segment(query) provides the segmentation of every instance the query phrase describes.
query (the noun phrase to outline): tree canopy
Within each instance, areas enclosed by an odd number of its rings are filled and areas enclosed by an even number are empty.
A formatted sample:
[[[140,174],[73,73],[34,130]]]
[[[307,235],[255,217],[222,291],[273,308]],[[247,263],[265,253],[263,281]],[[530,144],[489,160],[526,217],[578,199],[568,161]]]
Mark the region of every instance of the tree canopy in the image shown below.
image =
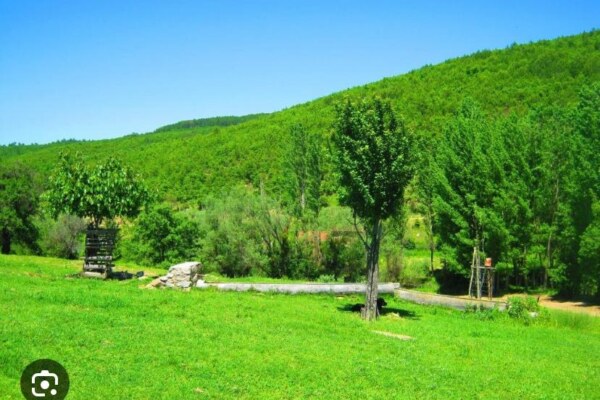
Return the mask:
[[[91,225],[96,228],[101,226],[103,222],[113,220],[117,217],[128,217],[132,218],[138,215],[143,205],[147,204],[150,199],[150,193],[141,180],[132,170],[113,158],[109,158],[94,167],[87,166],[79,154],[74,157],[67,154],[62,154],[57,169],[50,179],[50,188],[46,197],[52,214],[55,218],[62,213],[70,214],[89,219]]]
[[[38,200],[40,191],[39,187],[36,183],[33,170],[19,163],[11,166],[0,166],[0,235],[1,253],[6,254],[11,253],[11,247],[14,242],[20,242],[31,248],[35,248],[38,232],[36,227],[33,222],[33,217],[37,210],[39,202]]]

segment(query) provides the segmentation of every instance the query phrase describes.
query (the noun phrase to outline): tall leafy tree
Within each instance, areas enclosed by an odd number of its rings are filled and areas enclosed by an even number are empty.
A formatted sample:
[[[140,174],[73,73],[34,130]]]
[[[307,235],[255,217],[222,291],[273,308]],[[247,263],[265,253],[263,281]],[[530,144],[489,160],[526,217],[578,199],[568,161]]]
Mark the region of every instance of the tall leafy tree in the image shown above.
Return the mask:
[[[419,158],[414,188],[420,204],[425,226],[425,230],[427,245],[430,255],[430,272],[433,276],[434,268],[434,257],[436,249],[435,232],[434,230],[436,219],[435,198],[436,194],[435,190],[438,179],[439,169],[436,163],[434,155],[434,141],[431,139],[422,141],[420,148],[420,154],[423,156]]]
[[[597,217],[594,210],[594,203],[600,196],[600,82],[595,84],[583,87],[579,94],[579,101],[568,121],[574,128],[576,145],[575,152],[574,170],[570,184],[567,190],[572,224],[563,239],[569,245],[564,247],[561,253],[561,257],[566,267],[566,274],[568,279],[561,289],[568,294],[574,294],[589,293],[588,284],[590,272],[595,270],[589,268],[589,259],[582,257],[582,253],[590,254],[590,237],[594,236],[594,224]]]
[[[581,286],[578,291],[583,294],[593,294],[595,290],[596,296],[600,298],[600,201],[595,201],[592,208],[593,214],[593,219],[586,229],[582,236],[579,251],[579,260],[582,272]]]
[[[487,121],[477,105],[467,100],[454,118],[450,120],[444,131],[444,139],[438,150],[438,159],[441,171],[436,200],[441,236],[445,243],[456,249],[456,270],[466,272],[465,267],[470,264],[471,253],[474,246],[484,248],[485,240],[489,235],[489,214],[497,183],[492,180],[492,164],[487,156],[491,140],[491,132]]]
[[[321,193],[321,183],[323,179],[323,161],[320,136],[308,132],[303,125],[298,124],[293,126],[290,132],[290,143],[288,148],[286,161],[289,173],[289,181],[291,185],[290,189],[293,200],[293,208],[294,214],[302,220],[313,219],[317,217],[320,209]]]
[[[11,247],[14,242],[19,242],[24,244],[31,248],[35,248],[38,231],[33,223],[32,218],[37,210],[39,202],[39,190],[35,183],[33,171],[22,164],[17,164],[10,166],[1,166],[0,171],[0,248],[2,254],[9,254],[11,251]]]
[[[54,174],[50,179],[50,187],[47,193],[47,198],[51,213],[55,218],[62,213],[72,214],[89,220],[91,227],[96,228],[100,227],[103,222],[113,220],[117,217],[128,217],[133,218],[138,215],[142,208],[152,197],[140,178],[131,170],[112,157],[92,168],[86,166],[83,159],[79,154],[74,157],[67,154],[62,154],[57,168]]]
[[[532,214],[532,220],[530,225],[531,237],[530,253],[541,268],[543,275],[540,283],[545,287],[551,284],[550,279],[555,284],[566,280],[564,273],[565,267],[564,261],[568,258],[575,259],[572,255],[566,256],[571,252],[568,248],[576,245],[576,236],[572,218],[573,194],[577,192],[577,181],[576,160],[581,142],[574,133],[563,110],[551,108],[538,109],[529,119],[531,124],[527,138],[529,150],[528,154],[531,178],[527,191],[530,195],[530,206]]]
[[[397,214],[403,205],[404,190],[412,178],[415,169],[412,139],[403,121],[396,117],[389,103],[377,98],[373,100],[365,100],[357,104],[350,100],[346,100],[337,107],[337,116],[333,140],[336,147],[336,160],[341,190],[340,196],[341,202],[352,209],[358,234],[363,242],[367,255],[367,287],[363,317],[368,320],[376,318],[378,313],[376,304],[378,294],[380,245],[383,235],[383,224],[385,220]],[[358,229],[357,221],[361,222],[363,229]]]

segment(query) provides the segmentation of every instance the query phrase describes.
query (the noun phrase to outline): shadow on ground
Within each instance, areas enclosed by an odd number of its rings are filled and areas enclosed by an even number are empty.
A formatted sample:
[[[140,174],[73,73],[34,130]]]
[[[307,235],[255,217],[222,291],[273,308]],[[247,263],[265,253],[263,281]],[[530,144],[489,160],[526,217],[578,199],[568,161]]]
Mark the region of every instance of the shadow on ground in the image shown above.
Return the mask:
[[[140,271],[135,273],[130,273],[127,271],[116,271],[118,272],[113,271],[109,276],[109,279],[122,280],[127,280],[135,278],[140,278],[144,276],[144,272]]]
[[[383,316],[394,314],[400,317],[404,318],[413,319],[415,320],[419,318],[415,312],[407,310],[394,307],[383,307],[381,311],[380,315]],[[351,312],[355,313],[360,314],[360,308],[364,304],[360,304],[347,304],[336,308],[340,311],[345,312]]]

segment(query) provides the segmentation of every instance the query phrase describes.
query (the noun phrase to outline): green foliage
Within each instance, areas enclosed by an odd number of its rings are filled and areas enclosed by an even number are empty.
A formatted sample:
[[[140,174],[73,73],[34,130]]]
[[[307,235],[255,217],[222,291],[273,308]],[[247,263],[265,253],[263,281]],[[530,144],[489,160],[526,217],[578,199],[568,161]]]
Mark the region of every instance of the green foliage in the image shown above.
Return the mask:
[[[465,313],[470,316],[472,316],[476,319],[483,321],[491,321],[496,320],[502,317],[502,313],[495,307],[493,308],[489,308],[479,307],[475,305],[467,305],[465,309]]]
[[[600,99],[600,31],[492,51],[483,51],[335,94],[271,114],[186,121],[160,128],[155,132],[102,141],[79,141],[67,140],[47,145],[0,145],[0,158],[5,169],[18,162],[33,168],[47,188],[53,183],[48,177],[60,152],[83,153],[91,164],[102,164],[109,156],[124,160],[147,178],[147,184],[167,202],[178,208],[195,207],[239,184],[260,190],[285,205],[297,204],[299,181],[290,171],[294,138],[306,137],[305,145],[313,140],[328,148],[337,106],[344,98],[357,104],[363,99],[379,96],[395,108],[400,108],[419,138],[420,150],[425,156],[418,159],[417,178],[411,185],[412,198],[408,199],[413,212],[421,214],[427,242],[410,237],[418,248],[425,246],[441,255],[449,277],[464,285],[473,243],[479,239],[486,254],[502,267],[501,285],[556,287],[566,294],[596,293],[596,268],[591,260],[594,236],[592,204],[600,197],[600,140],[599,115]],[[266,244],[264,230],[258,234],[259,252],[270,261],[255,269],[269,275],[305,274],[318,277],[324,266],[312,243],[301,243],[296,239],[303,223],[286,214],[287,234]],[[337,177],[333,167],[335,160],[325,153],[319,165],[322,177],[318,202],[313,202],[319,209],[319,230],[353,229],[347,221],[338,221]],[[398,273],[402,255],[400,250],[389,259]],[[305,166],[310,165],[310,151],[300,151]],[[313,170],[296,168],[305,178]],[[460,152],[474,154],[471,160]],[[451,157],[456,152],[458,162]]]
[[[583,270],[582,294],[592,294],[595,292],[597,296],[600,296],[600,202],[596,201],[593,205],[593,219],[584,232],[582,236],[579,251],[579,258],[580,264]]]
[[[238,124],[267,115],[265,114],[250,114],[243,116],[227,116],[206,118],[181,121],[176,123],[163,126],[155,130],[154,133],[179,130],[187,130],[195,128],[214,127],[224,127]]]
[[[435,205],[439,230],[443,240],[457,250],[457,262],[466,268],[470,264],[472,251],[474,246],[487,250],[490,256],[498,260],[508,240],[502,212],[512,205],[508,200],[509,193],[503,190],[507,181],[507,175],[513,168],[507,164],[510,158],[506,156],[506,149],[503,144],[504,137],[496,126],[488,120],[477,105],[467,99],[454,119],[450,121],[445,130],[444,138],[438,149],[437,164],[441,172],[438,177]]]
[[[82,218],[72,215],[62,214],[54,221],[48,221],[49,225],[43,237],[42,246],[45,255],[69,259],[76,259],[80,255],[82,244],[82,235],[86,228],[86,223]]]
[[[413,177],[415,160],[413,141],[402,121],[398,121],[389,103],[377,98],[371,101],[365,100],[356,106],[351,100],[347,100],[338,107],[333,141],[336,148],[336,164],[341,189],[340,198],[341,203],[351,208],[355,219],[359,218],[365,228],[362,235],[356,227],[367,252],[367,290],[364,317],[369,320],[377,317],[378,313],[376,306],[379,275],[379,258],[380,246],[383,235],[383,223],[390,217],[398,215],[402,209],[405,188]]]
[[[10,254],[12,243],[17,242],[35,250],[38,232],[33,220],[39,204],[39,188],[35,182],[34,171],[23,164],[18,163],[12,166],[0,165],[0,253],[5,254]]]
[[[67,154],[61,154],[59,164],[50,180],[50,188],[47,194],[47,199],[51,213],[55,218],[62,213],[72,214],[84,218],[89,218],[92,226],[98,227],[106,220],[111,221],[118,217],[126,217],[133,218],[139,214],[141,207],[150,200],[149,192],[139,178],[132,170],[113,158],[109,158],[104,162],[92,168],[86,166],[80,154],[73,157]]]
[[[321,244],[323,260],[323,268],[325,276],[332,276],[334,282],[341,278],[349,282],[357,282],[363,280],[366,275],[365,264],[365,254],[364,247],[353,233],[352,235],[334,231]]]
[[[539,109],[524,118],[513,115],[491,119],[474,103],[467,101],[454,119],[449,121],[443,138],[438,145],[435,162],[437,170],[433,206],[436,230],[442,242],[451,249],[447,265],[453,271],[468,276],[473,246],[478,246],[502,268],[498,269],[500,281],[511,281],[518,286],[553,286],[571,294],[596,292],[593,268],[586,268],[579,263],[582,259],[578,252],[581,236],[592,220],[591,205],[600,160],[594,160],[593,123],[597,110],[585,104],[595,104],[594,96],[598,91],[583,89],[581,102],[571,109],[548,107]]]
[[[262,249],[262,242],[260,232],[257,226],[256,220],[250,217],[256,213],[257,203],[256,197],[251,193],[239,187],[227,195],[220,198],[207,199],[203,219],[201,248],[202,252],[202,259],[209,271],[216,271],[228,277],[245,276],[249,275],[253,270],[266,271],[268,260]]]
[[[314,134],[309,134],[305,128],[301,125],[294,125],[291,130],[291,142],[287,151],[286,162],[286,168],[288,172],[288,181],[289,189],[293,204],[291,208],[295,216],[303,221],[314,220],[318,217],[321,206],[321,186],[323,179],[323,159],[321,146],[321,137]]]
[[[529,324],[535,321],[541,321],[547,319],[547,312],[541,308],[536,298],[534,297],[528,296],[526,297],[509,297],[507,301],[507,312],[510,317],[518,320],[527,324]]]
[[[522,115],[535,108],[552,104],[563,108],[577,102],[577,94],[582,86],[600,80],[599,30],[578,35],[491,51],[482,51],[471,55],[450,60],[435,66],[427,66],[408,73],[344,91],[277,112],[225,126],[218,120],[195,124],[145,135],[132,135],[117,139],[101,141],[64,141],[46,145],[25,146],[16,144],[0,147],[0,158],[9,164],[19,159],[43,175],[50,173],[59,152],[82,152],[91,162],[98,162],[111,156],[124,160],[146,177],[148,185],[159,192],[164,201],[197,203],[207,196],[242,183],[258,187],[261,179],[267,192],[275,195],[282,192],[287,179],[284,164],[289,132],[293,125],[302,124],[306,130],[327,136],[335,119],[334,105],[344,96],[354,99],[379,96],[391,102],[394,107],[399,107],[415,132],[427,132],[429,136],[439,136],[448,119],[452,117],[466,96],[473,98],[487,114],[495,116],[513,112]],[[324,182],[333,182],[331,174],[327,171]],[[330,171],[331,167],[326,160],[323,170]],[[331,184],[326,187],[329,195],[334,189]]]
[[[162,266],[166,266],[194,259],[197,255],[199,250],[198,242],[200,231],[198,217],[183,213],[176,213],[167,205],[157,205],[142,212],[136,220],[132,240],[132,244],[134,248],[134,260],[140,263]]]
[[[226,193],[219,198],[211,198],[207,200],[202,218],[202,259],[210,269],[228,277],[247,276],[251,274],[265,276],[271,278],[284,278],[291,279],[300,278],[313,280],[324,274],[343,273],[354,276],[355,261],[360,258],[345,239],[340,248],[336,247],[336,256],[331,256],[326,242],[320,244],[319,231],[299,231],[299,221],[290,216],[280,205],[265,194],[258,194],[251,190],[239,187]]]
[[[372,101],[364,101],[357,105],[347,99],[337,110],[336,134],[332,137],[336,147],[336,164],[339,172],[341,189],[340,198],[342,204],[349,206],[357,217],[370,224],[387,218],[396,214],[402,205],[404,190],[412,178],[414,171],[414,154],[410,136],[403,121],[398,121],[389,103],[377,98]]]

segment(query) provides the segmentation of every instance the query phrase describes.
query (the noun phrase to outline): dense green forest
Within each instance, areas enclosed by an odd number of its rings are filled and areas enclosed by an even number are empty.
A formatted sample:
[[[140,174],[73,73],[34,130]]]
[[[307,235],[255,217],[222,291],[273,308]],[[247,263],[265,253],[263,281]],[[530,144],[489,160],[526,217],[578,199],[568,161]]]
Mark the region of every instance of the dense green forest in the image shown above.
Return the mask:
[[[594,32],[531,44],[511,46],[503,50],[483,51],[434,66],[427,66],[409,73],[331,95],[281,111],[248,119],[242,123],[226,126],[215,120],[213,125],[186,123],[175,124],[172,129],[160,129],[154,134],[132,135],[117,139],[97,141],[67,141],[45,145],[0,147],[0,157],[4,164],[19,159],[45,175],[51,171],[61,151],[80,151],[92,160],[99,160],[111,155],[123,160],[145,177],[150,185],[171,201],[193,202],[243,181],[258,186],[261,181],[269,190],[278,191],[284,179],[282,157],[287,137],[292,126],[301,123],[310,131],[328,136],[332,129],[334,106],[344,95],[355,98],[376,95],[391,101],[413,130],[432,135],[441,135],[445,121],[455,113],[464,98],[469,97],[478,102],[489,115],[522,114],[539,106],[575,104],[581,86],[600,80],[600,32]]]
[[[148,208],[136,222],[123,228],[125,239],[121,250],[124,256],[158,264],[199,253],[210,268],[232,277],[254,273],[278,277],[318,279],[322,275],[351,279],[364,274],[360,245],[348,235],[348,210],[337,207],[339,189],[330,151],[336,108],[345,99],[359,100],[377,97],[389,102],[415,137],[416,175],[407,194],[408,209],[398,221],[390,221],[382,252],[390,280],[402,266],[402,248],[411,246],[404,240],[410,213],[422,216],[428,249],[432,252],[431,274],[435,274],[443,289],[463,289],[474,244],[496,260],[500,287],[554,287],[567,294],[600,295],[600,82],[600,31],[477,53],[348,90],[270,114],[183,121],[146,134],[134,134],[117,139],[97,141],[65,141],[44,145],[12,145],[0,147],[2,181],[8,182],[24,164],[37,174],[30,189],[43,192],[62,152],[81,153],[92,165],[112,156],[139,172],[160,205]],[[176,254],[156,254],[146,245],[151,238],[164,237]],[[57,227],[44,220],[39,231],[49,236]],[[433,268],[433,252],[443,260],[443,268]],[[309,180],[313,190],[306,192],[297,185]],[[43,242],[32,251],[56,248]],[[346,221],[344,229],[331,220]],[[310,205],[310,212],[303,212],[305,202]],[[299,192],[303,206],[298,210]],[[11,214],[5,221],[19,219]],[[307,172],[305,164],[315,167]]]

